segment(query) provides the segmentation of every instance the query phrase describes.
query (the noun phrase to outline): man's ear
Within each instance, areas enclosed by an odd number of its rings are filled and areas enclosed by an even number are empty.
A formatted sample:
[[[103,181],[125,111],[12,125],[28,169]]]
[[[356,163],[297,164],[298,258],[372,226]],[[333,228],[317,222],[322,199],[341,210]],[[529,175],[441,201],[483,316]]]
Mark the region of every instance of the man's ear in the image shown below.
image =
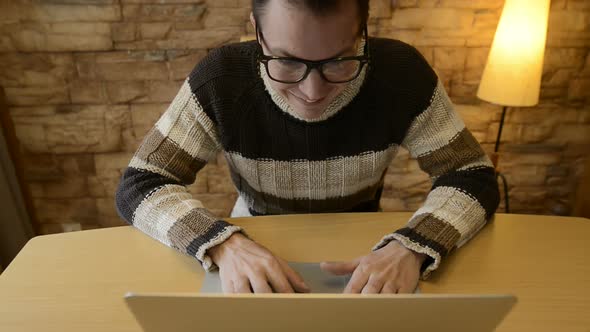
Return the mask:
[[[256,29],[256,22],[252,11],[250,14],[250,23],[251,23],[253,28],[254,28],[255,31]]]

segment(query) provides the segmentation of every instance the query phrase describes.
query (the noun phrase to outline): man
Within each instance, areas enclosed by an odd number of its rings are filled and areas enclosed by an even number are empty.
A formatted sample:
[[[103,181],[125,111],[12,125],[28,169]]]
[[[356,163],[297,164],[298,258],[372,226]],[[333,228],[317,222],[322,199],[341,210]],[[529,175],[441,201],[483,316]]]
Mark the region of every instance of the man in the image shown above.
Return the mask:
[[[142,143],[122,177],[116,200],[120,215],[148,235],[199,260],[205,269],[219,268],[224,292],[309,292],[303,280],[281,259],[246,236],[242,229],[214,216],[188,193],[185,186],[194,182],[197,172],[220,151],[224,151],[239,197],[231,216],[300,213],[357,211],[377,211],[385,172],[401,145],[406,148],[433,180],[433,186],[424,205],[403,228],[387,235],[366,255],[350,262],[322,263],[322,268],[336,274],[353,274],[344,292],[357,293],[406,293],[414,290],[420,276],[427,277],[453,248],[461,246],[480,230],[498,207],[499,195],[491,162],[458,116],[434,71],[414,48],[399,41],[367,37],[368,0],[254,0],[251,20],[257,31],[257,41],[228,45],[212,51],[191,73],[168,109]]]

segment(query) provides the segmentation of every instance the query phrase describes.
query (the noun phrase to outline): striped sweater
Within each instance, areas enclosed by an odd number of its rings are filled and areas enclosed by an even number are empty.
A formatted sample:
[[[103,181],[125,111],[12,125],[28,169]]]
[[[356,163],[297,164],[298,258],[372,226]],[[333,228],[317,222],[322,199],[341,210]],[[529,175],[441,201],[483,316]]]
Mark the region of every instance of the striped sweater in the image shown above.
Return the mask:
[[[456,112],[436,74],[419,53],[411,46],[396,40],[371,38],[369,44],[371,57],[370,64],[328,107],[321,118],[308,121],[297,117],[286,101],[271,86],[265,71],[256,60],[260,50],[256,42],[232,44],[214,50],[195,67],[168,108],[145,138],[122,176],[116,195],[116,205],[120,216],[143,232],[169,246],[198,259],[207,271],[216,267],[207,253],[208,249],[223,242],[241,228],[213,215],[187,191],[186,186],[193,183],[199,171],[221,151],[225,156],[240,200],[251,215],[364,211],[378,211],[385,172],[401,147],[407,149],[434,183],[425,202],[404,227],[382,237],[372,250],[376,250],[395,239],[406,247],[429,256],[422,268],[422,278],[438,267],[441,261],[453,248],[460,247],[482,228],[498,206],[499,194],[492,164]]]

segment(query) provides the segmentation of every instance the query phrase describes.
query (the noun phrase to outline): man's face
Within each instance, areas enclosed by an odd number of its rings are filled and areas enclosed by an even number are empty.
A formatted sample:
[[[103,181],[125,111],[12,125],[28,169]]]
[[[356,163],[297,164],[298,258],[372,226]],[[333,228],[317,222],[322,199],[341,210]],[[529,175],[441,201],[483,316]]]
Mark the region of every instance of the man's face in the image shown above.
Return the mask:
[[[265,54],[284,57],[294,57],[306,60],[317,61],[342,56],[352,56],[356,55],[358,43],[359,20],[355,1],[343,1],[339,9],[324,16],[318,16],[311,13],[309,9],[289,5],[287,1],[281,0],[271,0],[268,4],[260,19],[260,29],[263,36],[261,43]],[[320,75],[317,70],[312,70],[306,79],[298,83],[292,84],[284,84],[271,80],[272,88],[286,100],[299,117],[310,120],[320,117],[332,100],[342,92],[348,83],[338,84],[326,82]]]

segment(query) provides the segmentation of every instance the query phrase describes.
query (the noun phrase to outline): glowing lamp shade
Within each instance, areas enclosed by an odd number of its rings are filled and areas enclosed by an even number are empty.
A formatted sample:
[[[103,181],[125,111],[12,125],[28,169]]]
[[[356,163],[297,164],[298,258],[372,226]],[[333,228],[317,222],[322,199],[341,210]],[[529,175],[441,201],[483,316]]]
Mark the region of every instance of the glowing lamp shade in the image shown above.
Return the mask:
[[[480,99],[499,105],[510,106],[532,106],[538,103],[540,89],[550,4],[550,0],[506,0],[479,87],[477,95]]]

